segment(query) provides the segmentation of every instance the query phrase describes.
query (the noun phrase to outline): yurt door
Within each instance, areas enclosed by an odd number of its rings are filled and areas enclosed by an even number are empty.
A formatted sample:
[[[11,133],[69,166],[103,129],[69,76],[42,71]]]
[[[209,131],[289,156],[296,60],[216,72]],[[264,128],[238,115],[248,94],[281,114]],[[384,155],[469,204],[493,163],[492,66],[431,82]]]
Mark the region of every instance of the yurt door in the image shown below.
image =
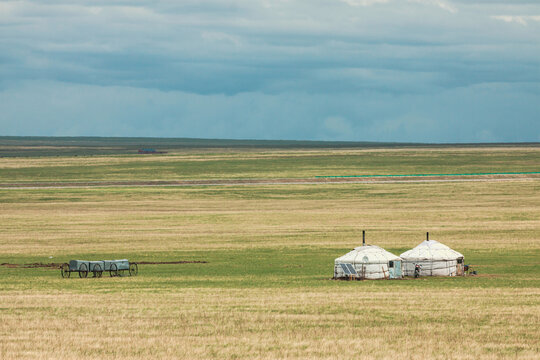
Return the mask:
[[[389,277],[390,279],[395,278],[395,261],[389,261],[388,265]]]
[[[456,272],[458,273],[455,275],[459,276],[463,276],[464,274],[464,267],[463,258],[459,259],[457,259]]]
[[[395,278],[401,278],[402,276],[401,261],[394,261],[394,272]]]

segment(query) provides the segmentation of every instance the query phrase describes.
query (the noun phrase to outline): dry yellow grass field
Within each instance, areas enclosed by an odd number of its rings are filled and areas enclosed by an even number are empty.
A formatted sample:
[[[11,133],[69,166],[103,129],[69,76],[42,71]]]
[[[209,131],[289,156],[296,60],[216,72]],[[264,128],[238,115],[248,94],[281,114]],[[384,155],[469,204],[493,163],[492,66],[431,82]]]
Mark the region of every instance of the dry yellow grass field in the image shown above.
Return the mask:
[[[164,293],[145,291],[115,291],[85,294],[46,291],[2,294],[3,317],[1,325],[3,358],[179,358],[183,359],[206,358],[259,358],[324,359],[391,358],[402,357],[419,359],[432,358],[448,359],[467,358],[538,358],[539,289],[488,290],[476,289],[429,289],[415,288],[404,290],[365,289],[365,284],[335,288],[330,289],[235,289],[205,288],[171,289]]]
[[[207,358],[214,359],[292,359],[425,358],[536,359],[540,357],[540,181],[517,179],[503,182],[455,182],[391,184],[320,184],[194,187],[37,189],[0,189],[0,263],[63,262],[73,258],[126,258],[139,261],[204,260],[203,264],[141,265],[138,277],[87,279],[61,279],[59,271],[43,268],[13,268],[0,265],[0,359],[53,359],[64,358],[137,359],[158,358],[181,359]],[[428,230],[432,237],[465,254],[466,263],[474,264],[480,275],[475,277],[348,282],[332,281],[333,260],[361,242],[361,229],[367,229],[368,241],[398,254],[420,243]],[[522,166],[530,170],[538,165],[540,150],[530,149],[519,155]],[[44,162],[33,158],[24,161],[43,165],[44,178],[53,178],[58,159],[46,158]],[[0,169],[18,168],[13,159],[0,159]],[[3,176],[2,181],[9,182],[22,175]],[[505,168],[504,162],[492,167],[499,172]],[[122,157],[112,157],[112,163],[124,161]],[[268,170],[279,175],[280,167]],[[311,173],[328,170],[309,168]],[[383,157],[386,150],[381,150],[375,155]],[[145,167],[154,164],[145,158]],[[106,158],[92,160],[101,164]]]

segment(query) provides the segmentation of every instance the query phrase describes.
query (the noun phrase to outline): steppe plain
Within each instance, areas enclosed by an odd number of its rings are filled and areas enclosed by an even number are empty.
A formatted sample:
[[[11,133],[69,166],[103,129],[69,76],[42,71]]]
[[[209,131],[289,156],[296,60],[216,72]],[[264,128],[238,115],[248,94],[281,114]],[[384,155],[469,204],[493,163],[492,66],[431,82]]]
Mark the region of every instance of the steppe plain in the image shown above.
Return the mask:
[[[149,143],[167,154],[136,155],[140,141],[78,139],[44,142],[33,139],[4,138],[0,140],[0,258],[0,350],[0,359],[70,358],[131,359],[164,358],[259,359],[458,358],[500,359],[505,358],[538,359],[540,348],[540,174],[410,178],[397,181],[315,182],[318,176],[540,172],[540,144],[475,146],[417,146],[348,144],[222,143]],[[423,241],[426,233],[464,254],[466,263],[474,266],[479,276],[350,282],[331,280],[334,259],[360,244],[362,229],[367,230],[367,242],[399,254]],[[22,264],[60,263],[73,259],[127,258],[136,262],[205,261],[201,263],[140,265],[138,277],[60,278],[60,270],[45,267],[27,268]],[[161,185],[153,182],[233,180],[225,184]],[[270,183],[261,184],[248,182],[263,179]]]

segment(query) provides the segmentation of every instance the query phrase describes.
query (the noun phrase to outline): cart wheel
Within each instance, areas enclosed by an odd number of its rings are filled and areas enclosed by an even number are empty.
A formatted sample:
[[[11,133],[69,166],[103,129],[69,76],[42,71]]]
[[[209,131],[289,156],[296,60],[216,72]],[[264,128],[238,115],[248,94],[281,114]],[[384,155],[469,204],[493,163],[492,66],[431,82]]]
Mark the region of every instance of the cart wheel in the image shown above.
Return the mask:
[[[69,278],[71,273],[69,269],[69,265],[67,263],[63,263],[65,264],[62,264],[60,268],[61,268],[61,272],[62,278]]]
[[[82,278],[87,278],[88,274],[88,269],[87,265],[83,263],[79,267],[79,277]]]
[[[110,273],[110,277],[118,276],[118,270],[117,265],[113,263],[114,264],[111,264],[109,272]]]
[[[129,267],[129,272],[130,276],[136,276],[138,273],[138,267],[137,263],[131,263]]]
[[[100,265],[98,264],[96,264],[93,269],[93,277],[96,278],[96,277],[99,278],[102,276],[103,271]]]

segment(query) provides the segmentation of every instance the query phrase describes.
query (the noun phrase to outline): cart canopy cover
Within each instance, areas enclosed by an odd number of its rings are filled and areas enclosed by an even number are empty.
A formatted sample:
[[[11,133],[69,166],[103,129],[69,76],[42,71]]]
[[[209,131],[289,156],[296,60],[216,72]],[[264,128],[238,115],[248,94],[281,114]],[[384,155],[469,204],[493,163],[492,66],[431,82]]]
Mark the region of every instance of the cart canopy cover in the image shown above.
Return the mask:
[[[73,271],[83,270],[88,271],[93,271],[95,268],[101,271],[107,271],[111,270],[111,266],[113,270],[129,270],[129,261],[126,259],[122,259],[120,260],[107,260],[99,261],[77,260],[70,260],[69,265],[70,270]],[[83,268],[80,266],[84,264]],[[116,266],[112,266],[113,264]],[[98,267],[95,266],[98,265]]]

